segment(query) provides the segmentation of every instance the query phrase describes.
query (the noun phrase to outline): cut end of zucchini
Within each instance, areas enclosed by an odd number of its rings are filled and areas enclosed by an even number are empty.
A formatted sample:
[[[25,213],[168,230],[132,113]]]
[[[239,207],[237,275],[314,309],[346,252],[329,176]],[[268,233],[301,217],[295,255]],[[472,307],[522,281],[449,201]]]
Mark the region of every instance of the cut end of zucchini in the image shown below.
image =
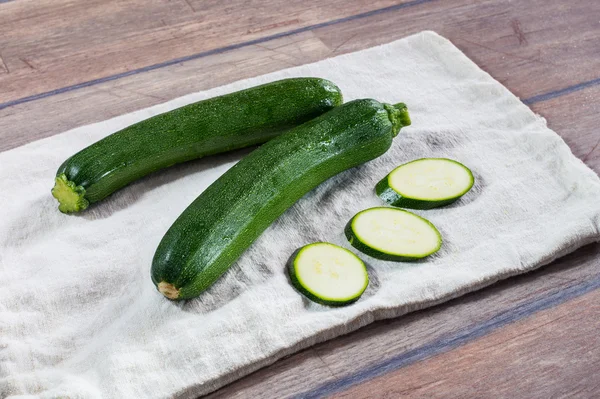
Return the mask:
[[[59,201],[59,210],[64,213],[71,213],[85,210],[88,206],[89,202],[85,197],[85,190],[82,186],[78,186],[73,182],[68,180],[65,174],[61,174],[56,177],[54,186],[51,191],[53,196]]]
[[[179,299],[180,295],[180,292],[173,284],[163,281],[158,284],[158,289],[163,295],[169,299],[174,300]]]
[[[353,217],[346,227],[345,232],[350,243],[362,252],[375,258],[394,261],[409,261],[423,258],[436,252],[440,249],[442,242],[441,235],[434,225],[427,220],[410,212],[398,209],[378,207],[365,210],[360,212]]]
[[[341,306],[349,304],[358,300],[368,286],[369,279],[366,267],[363,261],[350,251],[330,243],[320,242],[307,245],[299,249],[292,257],[289,264],[290,277],[294,286],[307,297],[317,303],[332,306]]]
[[[401,128],[407,126],[411,125],[411,120],[408,111],[407,106],[403,103],[399,103],[394,105],[384,104],[384,108],[387,110],[390,120],[392,124],[392,133],[394,137],[398,134]]]
[[[431,209],[449,204],[457,200],[471,189],[474,183],[473,173],[464,165],[456,161],[444,158],[423,158],[400,165],[391,172],[376,185],[376,193],[386,202],[397,207],[417,209]]]

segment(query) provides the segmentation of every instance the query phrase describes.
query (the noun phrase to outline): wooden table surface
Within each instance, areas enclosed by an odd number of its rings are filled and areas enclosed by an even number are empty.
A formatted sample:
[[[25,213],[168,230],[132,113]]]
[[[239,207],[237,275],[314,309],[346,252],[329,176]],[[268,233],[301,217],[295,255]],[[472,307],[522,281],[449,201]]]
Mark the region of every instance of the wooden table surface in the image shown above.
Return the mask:
[[[88,123],[95,122],[229,82],[386,43],[429,28],[445,36],[548,121],[549,126],[562,136],[579,158],[600,173],[600,4],[599,0],[327,0],[113,0],[0,0],[0,152]],[[508,280],[445,304],[396,319],[376,323],[358,331],[295,354],[213,393],[212,398],[342,397],[347,398],[564,398],[600,398],[600,245],[590,245],[538,271]]]

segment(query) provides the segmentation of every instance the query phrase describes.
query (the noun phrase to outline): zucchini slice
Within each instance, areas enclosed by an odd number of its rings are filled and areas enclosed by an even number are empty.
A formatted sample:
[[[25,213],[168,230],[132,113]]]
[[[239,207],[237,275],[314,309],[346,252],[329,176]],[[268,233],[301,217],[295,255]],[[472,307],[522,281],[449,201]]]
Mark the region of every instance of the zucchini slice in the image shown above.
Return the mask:
[[[360,212],[353,217],[345,228],[345,233],[351,245],[368,255],[380,259],[394,261],[408,261],[420,259],[437,252],[441,248],[442,240],[439,232],[431,222],[419,216],[405,210],[383,207],[375,207]]]
[[[323,242],[317,242],[305,246],[296,251],[292,256],[288,265],[290,277],[293,284],[300,292],[313,301],[322,304],[332,306],[341,306],[349,304],[358,300],[368,286],[369,279],[366,267],[363,261],[350,251],[334,244]]]
[[[376,192],[383,200],[393,206],[407,208],[424,210],[443,206],[454,202],[470,190],[474,183],[473,173],[464,165],[456,161],[444,158],[423,158],[398,166],[376,185]]]

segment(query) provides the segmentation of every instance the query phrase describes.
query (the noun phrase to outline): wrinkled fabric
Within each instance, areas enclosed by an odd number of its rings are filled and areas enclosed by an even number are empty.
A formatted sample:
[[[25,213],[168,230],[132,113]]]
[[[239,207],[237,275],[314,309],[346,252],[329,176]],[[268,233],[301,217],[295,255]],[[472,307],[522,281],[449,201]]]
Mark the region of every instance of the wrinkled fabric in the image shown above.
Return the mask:
[[[0,154],[0,397],[26,395],[45,398],[193,398],[207,393],[291,353],[358,328],[379,319],[395,317],[474,291],[507,277],[530,271],[600,238],[600,181],[597,175],[574,157],[564,141],[524,104],[445,39],[432,32],[424,32],[393,43],[230,84],[99,123],[85,126]],[[282,78],[315,75],[338,83],[346,100],[369,97],[391,103],[406,102],[414,124],[402,130],[385,156],[336,176],[306,195],[271,226],[213,287],[196,299],[178,303],[168,301],[156,291],[149,276],[151,261],[158,243],[173,221],[204,189],[250,150],[246,150],[187,163],[146,177],[77,215],[61,215],[50,192],[57,167],[70,155],[129,124],[189,103]],[[374,185],[397,165],[421,157],[448,157],[462,162],[474,171],[476,182],[472,190],[458,202],[445,208],[415,212],[436,224],[445,241],[438,254],[417,263],[397,263],[374,260],[349,247],[342,228],[355,213],[369,207],[384,205],[374,193]],[[351,249],[369,264],[370,284],[362,299],[350,306],[336,309],[314,304],[295,292],[285,272],[285,263],[295,249],[313,241],[329,241]]]

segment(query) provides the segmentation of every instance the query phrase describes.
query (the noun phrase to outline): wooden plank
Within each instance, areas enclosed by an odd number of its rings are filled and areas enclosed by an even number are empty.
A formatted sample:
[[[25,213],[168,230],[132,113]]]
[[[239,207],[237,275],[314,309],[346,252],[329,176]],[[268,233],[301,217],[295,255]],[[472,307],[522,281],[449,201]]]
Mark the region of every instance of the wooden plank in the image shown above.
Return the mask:
[[[597,173],[600,174],[600,134],[598,130],[600,123],[600,85],[576,92],[560,96],[547,101],[543,101],[533,104],[532,108],[535,112],[548,117],[548,125],[562,136],[577,157],[581,159]]]
[[[218,393],[216,397],[231,399],[237,398],[241,399],[262,397],[271,399],[292,397],[300,392],[308,391],[314,387],[327,382],[335,381],[335,377],[330,371],[325,363],[309,348],[290,357],[282,359],[266,369],[259,380],[252,378],[245,378],[236,382],[239,389],[235,391],[229,391],[224,395]],[[262,396],[262,391],[267,385],[270,396]],[[204,398],[214,397],[210,395]]]
[[[600,397],[600,384],[597,373],[600,368],[600,337],[598,333],[600,314],[600,289],[559,306],[537,314],[453,351],[401,369],[352,388],[332,397],[357,399],[364,398],[483,397],[506,398],[524,397],[529,398],[589,398]]]
[[[485,289],[432,308],[410,314],[400,318],[380,321],[347,335],[314,346],[308,356],[324,363],[337,382],[347,379],[354,381],[353,376],[362,371],[386,363],[396,357],[433,346],[441,340],[446,341],[461,336],[465,330],[477,330],[477,327],[511,314],[516,309],[526,308],[528,304],[550,296],[559,295],[570,287],[598,278],[600,274],[600,244],[594,244],[581,249],[537,271],[503,281]],[[279,375],[296,375],[297,384],[306,380],[315,381],[321,376],[325,380],[312,385],[310,390],[298,389],[295,395],[300,395],[319,387],[331,378],[322,368],[316,371],[296,369],[296,355],[305,361],[307,355],[305,351],[287,358],[283,367],[279,362],[231,384],[210,395],[211,399],[235,397],[271,398],[288,397],[279,391],[284,382]],[[598,319],[581,320],[581,324],[587,323],[594,325]],[[571,359],[566,353],[563,362],[568,363]],[[547,338],[540,333],[539,340],[543,341]],[[536,358],[532,357],[530,361],[534,362]]]
[[[561,1],[531,0],[508,3],[500,1],[479,1],[428,3],[419,7],[374,16],[367,21],[359,20],[351,21],[340,26],[325,27],[314,32],[331,48],[341,47],[345,52],[381,44],[381,36],[397,37],[397,31],[404,35],[427,29],[434,30],[452,41],[481,67],[522,98],[526,98],[599,77],[600,63],[600,31],[597,27],[600,11],[595,2],[587,0]]]
[[[150,2],[142,0],[113,1],[97,0],[78,1],[62,0],[39,0],[10,3],[0,9],[0,51],[11,74],[0,74],[0,103],[119,73],[210,50],[344,17],[396,4],[395,0],[332,0],[325,2],[314,0],[290,0],[283,3],[275,0],[233,1],[155,0]]]
[[[542,9],[549,15],[560,13],[562,22],[549,26],[543,25],[548,17],[523,11],[516,6],[506,10],[502,2],[492,1],[480,2],[481,8],[475,7],[470,0],[459,0],[451,2],[431,2],[341,23],[290,36],[284,37],[222,53],[191,60],[155,70],[25,103],[0,110],[1,151],[72,128],[101,120],[159,103],[178,96],[299,64],[309,62],[391,41],[424,29],[434,28],[454,40],[460,48],[514,91],[524,97],[536,96],[546,90],[556,90],[589,78],[593,71],[600,70],[598,61],[593,54],[600,54],[600,40],[584,40],[589,33],[561,35],[563,25],[584,25],[580,10],[586,2],[577,0],[568,6],[557,0],[540,4],[541,0],[533,0],[532,7]],[[513,62],[501,53],[520,51],[538,54],[541,60],[551,59],[559,68],[535,61]],[[562,56],[565,46],[584,48],[590,59],[576,58],[578,69],[569,66],[570,56]],[[546,33],[540,38],[541,32],[552,31],[554,25],[564,42],[558,50],[552,45],[546,45]],[[511,22],[517,14],[527,42],[519,45],[518,38],[508,35],[513,30]],[[474,20],[482,24],[498,27],[481,38],[476,34],[478,27]],[[477,38],[486,47],[461,41],[460,37]],[[595,13],[584,14],[592,21]],[[493,45],[499,46],[496,51],[488,50]]]
[[[10,79],[0,80],[0,103],[57,88],[134,70],[177,58],[300,29],[379,10],[388,11],[375,14],[374,19],[390,13],[402,17],[407,11],[390,0],[344,2],[343,13],[336,12],[336,2],[286,2],[283,8],[272,0],[249,2],[231,2],[225,7],[215,3],[160,0],[150,3],[133,0],[122,2],[89,1],[84,4],[76,2],[50,2],[46,0],[32,8],[32,2],[18,2],[0,11],[0,47],[5,53],[13,75]],[[511,79],[510,69],[532,63],[546,65],[546,73],[554,73],[555,79],[529,81],[542,91],[545,84],[562,83],[569,74],[594,75],[595,65],[564,71],[565,60],[598,62],[598,52],[589,50],[597,47],[598,32],[593,27],[600,11],[587,0],[577,0],[565,5],[553,1],[554,7],[547,7],[543,0],[516,4],[507,9],[502,2],[492,1],[474,3],[466,1],[442,2],[431,0],[405,0],[407,4],[416,4],[422,12],[398,25],[387,17],[375,30],[366,28],[358,19],[347,27],[363,29],[360,34],[356,33],[357,42],[374,39],[401,29],[405,34],[427,28],[437,30],[454,40],[476,47],[473,56],[477,60],[478,53],[494,53],[497,57],[493,64],[502,74],[501,79]],[[247,12],[252,6],[270,11],[266,13]],[[338,43],[339,30],[336,26],[333,41],[345,46],[344,39]],[[571,20],[564,15],[577,16]]]

